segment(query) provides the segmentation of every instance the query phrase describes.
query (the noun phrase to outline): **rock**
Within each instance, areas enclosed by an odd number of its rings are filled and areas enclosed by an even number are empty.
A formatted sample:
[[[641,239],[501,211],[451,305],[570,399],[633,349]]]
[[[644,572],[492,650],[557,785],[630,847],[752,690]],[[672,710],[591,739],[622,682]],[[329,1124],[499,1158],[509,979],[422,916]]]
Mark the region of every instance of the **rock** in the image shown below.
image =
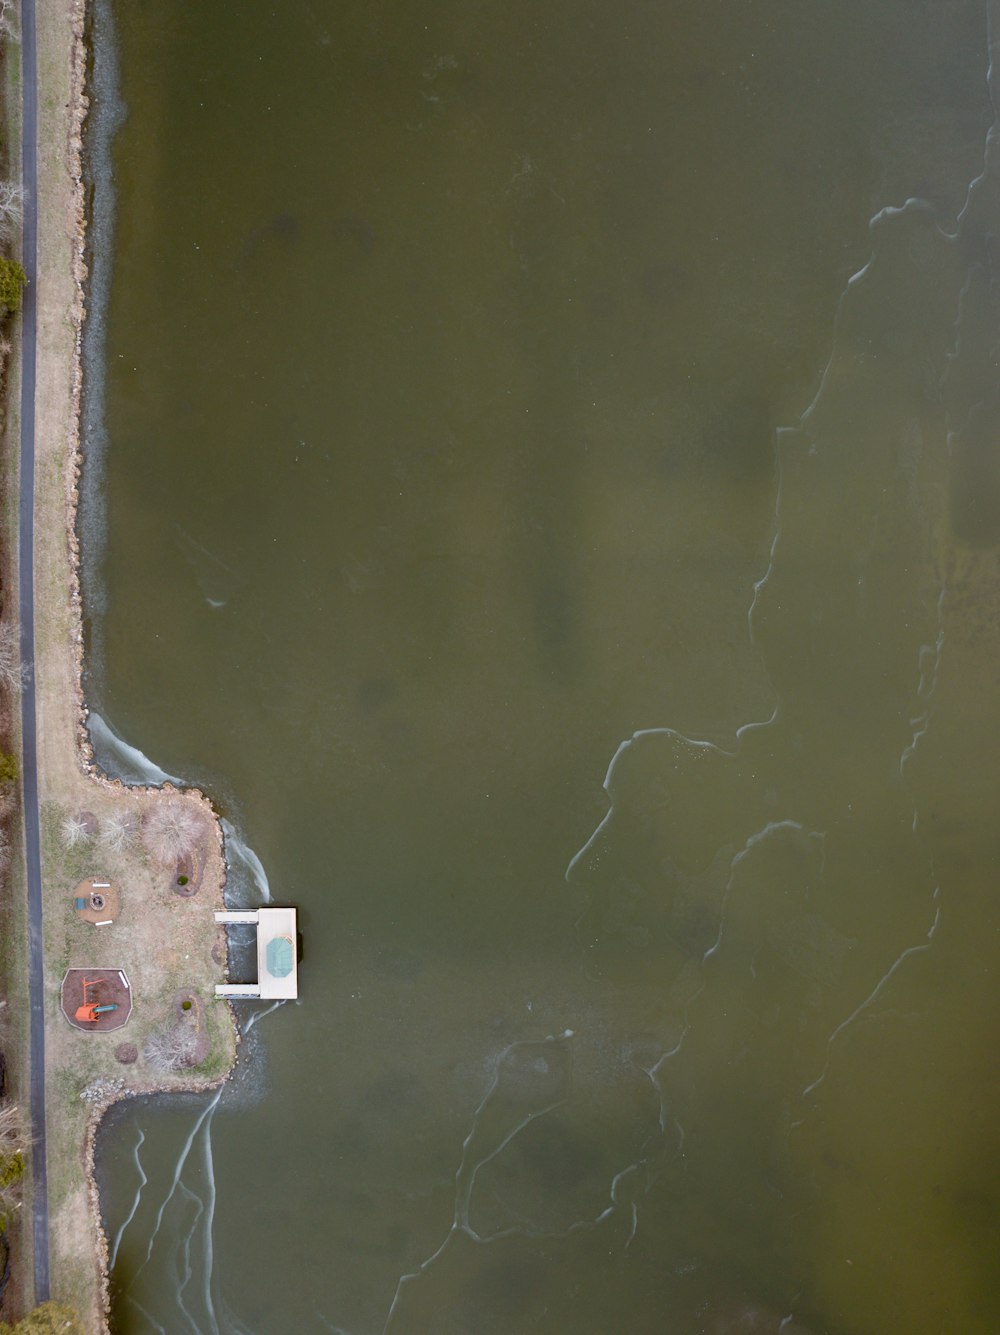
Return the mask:
[[[111,1101],[124,1093],[127,1087],[124,1078],[97,1078],[81,1092],[80,1098],[90,1104],[102,1104]]]

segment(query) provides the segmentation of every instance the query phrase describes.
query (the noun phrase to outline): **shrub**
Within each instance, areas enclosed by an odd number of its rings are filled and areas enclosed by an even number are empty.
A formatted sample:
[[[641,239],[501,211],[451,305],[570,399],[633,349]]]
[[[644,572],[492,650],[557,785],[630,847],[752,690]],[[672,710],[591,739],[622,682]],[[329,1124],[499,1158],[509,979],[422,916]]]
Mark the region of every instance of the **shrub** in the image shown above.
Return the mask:
[[[17,759],[15,755],[6,753],[0,751],[0,782],[16,782],[19,772]]]
[[[27,279],[22,267],[17,261],[0,256],[0,306],[10,313],[15,313],[20,309],[22,292]]]
[[[5,1100],[0,1106],[0,1229],[5,1231],[21,1205],[22,1183],[25,1167],[24,1151],[26,1143],[24,1120],[18,1105]]]
[[[18,1150],[10,1154],[0,1156],[0,1192],[22,1179],[24,1172],[24,1158],[22,1152]]]
[[[46,1302],[37,1307],[13,1326],[0,1321],[0,1335],[84,1335],[83,1328],[75,1312],[67,1306],[53,1302]]]

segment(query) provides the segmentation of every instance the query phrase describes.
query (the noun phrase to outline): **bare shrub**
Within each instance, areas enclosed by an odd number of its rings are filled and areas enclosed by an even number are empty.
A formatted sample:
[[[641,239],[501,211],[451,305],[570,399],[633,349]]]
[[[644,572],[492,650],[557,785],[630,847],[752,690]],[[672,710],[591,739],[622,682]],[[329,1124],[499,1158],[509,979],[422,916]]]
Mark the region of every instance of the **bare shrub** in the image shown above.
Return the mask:
[[[87,822],[80,813],[67,813],[63,818],[60,825],[60,832],[63,843],[67,849],[74,849],[87,842],[92,836]]]
[[[149,851],[156,860],[165,865],[174,864],[181,857],[190,852],[204,832],[204,819],[199,809],[193,801],[182,799],[162,799],[157,801],[146,817],[143,827],[143,839]]]
[[[28,1140],[24,1118],[19,1105],[5,1100],[0,1107],[0,1150],[9,1153],[19,1149],[24,1150],[27,1146]]]
[[[9,181],[0,181],[0,236],[9,239],[17,232],[22,221],[24,193],[23,186]],[[3,0],[0,0],[0,32],[3,32]]]
[[[4,869],[9,865],[11,849],[9,834],[5,825],[0,824],[0,870]]]
[[[0,180],[0,235],[6,240],[11,239],[21,225],[21,215],[24,211],[24,188],[8,180]],[[0,32],[3,32],[3,12],[0,8]],[[0,0],[0,6],[4,1]]]
[[[5,36],[15,42],[19,40],[19,34],[17,30],[17,21],[16,0],[0,0],[0,36]]]
[[[112,852],[121,853],[131,845],[135,836],[135,822],[129,813],[122,811],[115,811],[102,818],[100,825],[100,841]]]
[[[20,691],[24,684],[26,671],[21,658],[18,628],[9,621],[0,622],[0,686],[14,692]]]
[[[195,1063],[197,1053],[198,1035],[193,1026],[183,1023],[170,1028],[154,1031],[147,1039],[143,1049],[143,1054],[147,1063],[154,1071],[165,1073],[191,1066]]]

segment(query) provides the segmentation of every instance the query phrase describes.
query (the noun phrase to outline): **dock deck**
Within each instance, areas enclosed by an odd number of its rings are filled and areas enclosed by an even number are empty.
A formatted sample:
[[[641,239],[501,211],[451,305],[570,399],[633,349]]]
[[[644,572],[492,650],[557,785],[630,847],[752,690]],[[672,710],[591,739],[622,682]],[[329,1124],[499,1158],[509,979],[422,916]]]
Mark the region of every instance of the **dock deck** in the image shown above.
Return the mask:
[[[255,910],[216,912],[214,916],[217,923],[257,925],[257,982],[220,984],[214,989],[218,997],[253,999],[293,999],[297,997],[297,910],[289,907],[265,907]]]

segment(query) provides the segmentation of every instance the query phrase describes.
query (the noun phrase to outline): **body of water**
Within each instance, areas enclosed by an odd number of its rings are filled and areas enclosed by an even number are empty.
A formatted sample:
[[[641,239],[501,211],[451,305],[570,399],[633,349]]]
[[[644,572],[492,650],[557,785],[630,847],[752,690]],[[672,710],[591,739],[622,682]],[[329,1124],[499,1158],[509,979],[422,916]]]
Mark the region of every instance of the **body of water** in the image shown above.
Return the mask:
[[[962,0],[553,3],[160,2],[94,10],[95,113],[90,152],[99,201],[113,177],[116,217],[101,211],[88,347],[87,682],[106,764],[139,775],[145,761],[207,789],[228,819],[234,894],[298,904],[305,946],[299,1004],[241,1011],[249,1028],[237,1076],[221,1094],[127,1104],[109,1116],[98,1151],[120,1334],[619,1335],[810,1331],[817,1335],[988,1335],[1000,1326],[996,1025],[1000,544],[998,191],[987,6]]]

